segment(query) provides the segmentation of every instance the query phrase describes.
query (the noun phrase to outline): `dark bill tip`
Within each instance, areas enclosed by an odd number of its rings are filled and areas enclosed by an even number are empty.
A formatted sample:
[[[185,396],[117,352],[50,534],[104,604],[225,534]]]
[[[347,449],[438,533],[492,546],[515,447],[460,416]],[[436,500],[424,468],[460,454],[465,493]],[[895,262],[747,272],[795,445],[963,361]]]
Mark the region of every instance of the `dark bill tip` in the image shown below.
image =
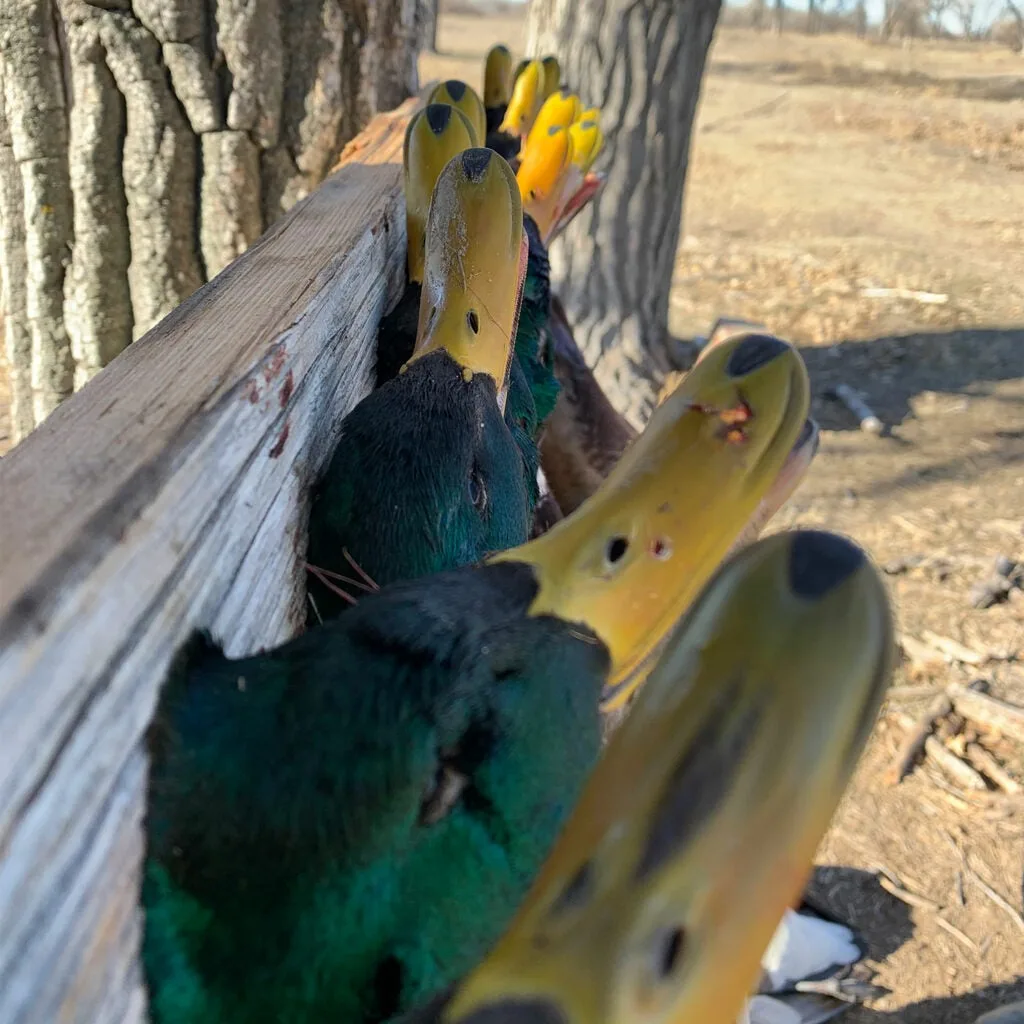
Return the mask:
[[[462,152],[462,165],[467,179],[473,182],[481,182],[491,160],[494,151],[484,148],[471,148]]]
[[[862,550],[850,541],[835,534],[822,531],[803,530],[795,533],[792,539],[789,564],[789,581],[793,593],[802,598],[811,600],[822,597],[849,577],[866,561]]]
[[[460,80],[449,80],[445,82],[446,90],[455,102],[460,102],[465,94],[467,88],[466,83]]]
[[[740,342],[729,358],[726,369],[730,377],[737,378],[747,375],[773,360],[788,350],[789,346],[779,339],[768,335],[750,335]]]
[[[439,135],[443,133],[450,121],[453,109],[449,104],[432,103],[426,107],[425,114],[428,124],[434,134]]]

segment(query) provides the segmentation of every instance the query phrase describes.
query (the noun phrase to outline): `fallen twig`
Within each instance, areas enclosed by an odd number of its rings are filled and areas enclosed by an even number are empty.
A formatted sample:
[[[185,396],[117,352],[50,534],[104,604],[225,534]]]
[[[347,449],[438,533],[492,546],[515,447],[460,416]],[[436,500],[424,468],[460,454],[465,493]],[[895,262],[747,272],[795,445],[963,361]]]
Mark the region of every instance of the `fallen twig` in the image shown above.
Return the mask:
[[[967,790],[984,791],[988,789],[983,777],[973,768],[961,759],[934,736],[928,734],[924,739],[924,750],[936,763],[941,768]]]
[[[936,722],[952,710],[952,704],[948,696],[942,693],[914,723],[912,728],[900,746],[893,764],[886,774],[886,780],[889,785],[896,785],[909,774]]]
[[[1024,743],[1024,709],[960,685],[952,685],[946,690],[957,713]]]
[[[968,743],[965,752],[968,760],[997,786],[1007,794],[1016,795],[1020,793],[1022,789],[1021,785],[1009,775],[991,753],[979,744],[975,743]]]
[[[912,300],[924,304],[946,304],[950,297],[946,294],[914,290],[896,287],[866,287],[861,289],[860,294],[866,298],[888,299],[892,298]]]
[[[988,660],[988,656],[975,651],[953,639],[932,632],[928,630],[922,630],[922,637],[924,641],[946,656],[951,660],[974,666],[983,664]]]
[[[893,686],[886,691],[886,699],[891,701],[902,700],[910,700],[923,697],[936,695],[941,692],[941,687],[934,685],[919,685]]]
[[[986,895],[1007,914],[1019,929],[1024,933],[1024,917],[1009,902],[981,877],[971,865],[970,865],[965,853],[963,859],[968,880],[974,882],[982,891]]]
[[[904,887],[886,868],[878,867],[876,872],[880,886],[896,898],[910,906],[937,912],[941,909],[940,904],[927,897],[914,893]]]
[[[954,926],[939,914],[935,914],[935,919],[936,923],[955,938],[970,949],[976,954],[980,954],[980,947],[964,933]]]
[[[838,384],[825,395],[838,400],[843,404],[857,417],[861,430],[880,437],[884,432],[884,425],[859,394],[852,388],[845,384]]]

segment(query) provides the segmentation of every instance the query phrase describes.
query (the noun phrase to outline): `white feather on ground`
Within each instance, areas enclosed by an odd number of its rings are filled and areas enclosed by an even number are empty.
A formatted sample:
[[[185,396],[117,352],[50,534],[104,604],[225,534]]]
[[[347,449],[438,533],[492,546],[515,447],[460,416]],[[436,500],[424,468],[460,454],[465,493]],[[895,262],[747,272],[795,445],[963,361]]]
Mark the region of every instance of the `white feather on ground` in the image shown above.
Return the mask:
[[[762,959],[762,967],[766,974],[766,984],[762,983],[762,991],[773,992],[792,990],[797,982],[809,978],[832,973],[861,959],[862,953],[853,932],[849,928],[809,914],[787,910]]]
[[[788,909],[762,958],[762,979],[759,993],[748,1002],[737,1024],[824,1024],[849,1008],[849,1002],[818,994],[795,992],[796,987],[808,979],[827,978],[844,970],[861,959],[862,951],[852,930],[840,924],[827,921],[811,913],[801,913]]]

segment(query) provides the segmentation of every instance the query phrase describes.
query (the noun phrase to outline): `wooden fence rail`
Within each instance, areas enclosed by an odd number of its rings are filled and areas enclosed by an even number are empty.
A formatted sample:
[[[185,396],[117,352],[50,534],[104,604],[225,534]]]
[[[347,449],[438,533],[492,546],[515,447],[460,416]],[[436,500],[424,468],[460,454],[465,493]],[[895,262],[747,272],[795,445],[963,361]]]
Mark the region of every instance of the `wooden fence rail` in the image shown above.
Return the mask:
[[[208,628],[234,657],[293,636],[304,618],[301,566],[305,543],[306,495],[335,443],[339,421],[370,386],[376,325],[399,292],[403,278],[405,238],[400,159],[404,128],[419,99],[375,120],[346,150],[340,169],[233,264],[126,351],[0,462],[0,1021],[6,1024],[143,1020],[147,1012],[137,957],[141,920],[138,902],[146,765],[141,742],[172,654],[196,627]]]

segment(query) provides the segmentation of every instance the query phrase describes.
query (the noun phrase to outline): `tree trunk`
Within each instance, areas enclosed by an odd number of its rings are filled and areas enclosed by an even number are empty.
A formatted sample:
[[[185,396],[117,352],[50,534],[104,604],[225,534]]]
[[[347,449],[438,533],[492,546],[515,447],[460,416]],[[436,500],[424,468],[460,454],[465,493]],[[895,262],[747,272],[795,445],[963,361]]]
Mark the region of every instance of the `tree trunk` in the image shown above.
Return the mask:
[[[577,340],[599,379],[631,422],[640,428],[653,407],[659,379],[672,365],[668,327],[669,296],[680,234],[682,199],[688,164],[691,134],[705,63],[722,0],[533,0],[530,6],[528,54],[558,53],[565,82],[579,92],[585,105],[599,105],[607,152],[598,163],[609,175],[602,191],[552,247],[552,273],[575,329]]]
[[[16,442],[66,397],[251,244],[272,222],[321,181],[346,143],[376,111],[394,107],[417,88],[417,0],[0,0],[0,297],[11,386],[13,438]]]
[[[437,40],[440,0],[421,0],[420,8],[421,12],[421,22],[420,37],[424,49],[431,53],[437,53]]]

